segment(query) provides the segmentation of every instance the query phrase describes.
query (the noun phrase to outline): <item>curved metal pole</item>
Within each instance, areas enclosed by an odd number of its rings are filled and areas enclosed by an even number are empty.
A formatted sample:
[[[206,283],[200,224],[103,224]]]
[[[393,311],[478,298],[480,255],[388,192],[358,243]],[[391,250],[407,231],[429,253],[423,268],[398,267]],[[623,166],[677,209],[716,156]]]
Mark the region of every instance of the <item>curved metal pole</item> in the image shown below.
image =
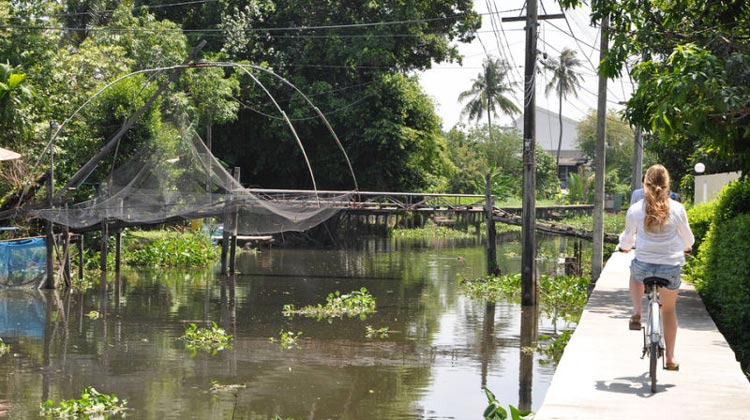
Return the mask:
[[[239,67],[258,84],[272,101],[285,120],[302,152],[313,184],[313,188],[317,191],[317,186],[310,162],[303,145],[291,121],[268,90],[246,67],[267,73],[280,80],[300,94],[304,99],[316,112],[323,121],[343,155],[346,161],[355,186],[355,191],[359,189],[356,177],[350,160],[343,145],[325,116],[315,104],[302,91],[289,81],[272,71],[259,66],[251,65],[245,65],[229,62],[202,62],[198,63],[184,64],[135,71],[121,76],[103,86],[81,105],[67,118],[59,125],[51,137],[34,166],[34,171],[38,168],[45,154],[50,153],[55,140],[66,125],[76,117],[80,112],[105,91],[121,81],[139,74],[164,72],[169,70],[204,67]],[[21,202],[27,190],[23,190],[21,197]]]
[[[355,191],[359,191],[357,180],[350,160],[341,142],[327,119],[317,106],[300,90],[293,84],[286,79],[267,69],[258,66],[248,65],[252,68],[268,73],[279,79],[299,93],[305,100],[317,113],[323,121],[329,131],[330,132],[339,148],[342,152],[349,168],[355,187]]]

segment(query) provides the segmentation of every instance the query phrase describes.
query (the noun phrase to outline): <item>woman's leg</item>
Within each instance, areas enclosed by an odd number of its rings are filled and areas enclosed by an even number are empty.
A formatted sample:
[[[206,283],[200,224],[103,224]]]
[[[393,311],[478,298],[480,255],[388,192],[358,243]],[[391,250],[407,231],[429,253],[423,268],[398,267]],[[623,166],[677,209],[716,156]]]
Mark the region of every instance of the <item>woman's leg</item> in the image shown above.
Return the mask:
[[[644,293],[644,287],[643,283],[636,282],[631,274],[630,281],[630,291],[631,299],[633,307],[633,314],[636,315],[641,316],[642,312],[642,304]]]
[[[676,305],[678,294],[678,290],[671,290],[664,288],[660,289],[661,312],[663,321],[666,349],[666,364],[677,364],[674,354],[675,345],[678,323],[676,312]]]

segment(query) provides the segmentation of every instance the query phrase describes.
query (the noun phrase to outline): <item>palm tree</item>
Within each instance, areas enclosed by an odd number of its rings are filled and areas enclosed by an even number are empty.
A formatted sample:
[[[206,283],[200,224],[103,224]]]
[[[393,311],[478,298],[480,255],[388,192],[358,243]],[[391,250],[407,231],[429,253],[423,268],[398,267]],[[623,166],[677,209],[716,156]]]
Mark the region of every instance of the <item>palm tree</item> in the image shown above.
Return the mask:
[[[558,95],[559,101],[559,113],[558,111],[560,129],[556,163],[559,167],[561,147],[563,135],[562,107],[564,99],[571,93],[577,97],[577,89],[580,88],[580,83],[584,78],[575,68],[582,66],[582,62],[576,57],[576,51],[566,48],[561,53],[559,59],[553,58],[548,58],[544,63],[544,67],[548,70],[552,72],[552,78],[546,86],[544,93],[548,95],[554,89]]]
[[[498,116],[498,110],[510,115],[513,115],[520,112],[519,108],[506,96],[512,89],[512,84],[507,79],[509,72],[509,68],[506,62],[500,59],[487,58],[483,64],[483,72],[477,75],[477,78],[472,81],[472,85],[470,89],[461,93],[457,99],[461,102],[468,101],[460,116],[468,116],[468,120],[480,120],[486,112],[490,141],[492,134],[492,115]]]

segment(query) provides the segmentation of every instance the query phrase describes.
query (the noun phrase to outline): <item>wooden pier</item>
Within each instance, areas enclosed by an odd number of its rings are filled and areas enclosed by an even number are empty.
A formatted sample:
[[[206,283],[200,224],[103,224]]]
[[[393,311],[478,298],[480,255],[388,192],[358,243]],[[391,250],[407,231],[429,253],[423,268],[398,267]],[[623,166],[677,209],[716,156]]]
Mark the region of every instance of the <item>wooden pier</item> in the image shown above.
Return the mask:
[[[542,405],[535,415],[534,420],[629,420],[700,419],[713,418],[750,419],[750,383],[741,370],[733,352],[707,312],[700,298],[693,287],[683,282],[677,306],[679,325],[676,346],[676,356],[680,364],[680,372],[658,370],[657,393],[651,394],[648,359],[641,359],[642,332],[627,330],[631,307],[628,289],[630,254],[616,253],[608,261],[599,279],[574,333],[557,368]]]

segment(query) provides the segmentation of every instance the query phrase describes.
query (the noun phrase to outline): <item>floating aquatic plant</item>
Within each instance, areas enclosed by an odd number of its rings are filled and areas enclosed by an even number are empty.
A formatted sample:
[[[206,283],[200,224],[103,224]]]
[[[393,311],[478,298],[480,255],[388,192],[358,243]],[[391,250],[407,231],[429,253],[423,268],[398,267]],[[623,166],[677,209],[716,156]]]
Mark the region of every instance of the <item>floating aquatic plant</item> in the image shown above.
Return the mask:
[[[338,291],[328,294],[326,305],[306,306],[297,310],[292,304],[284,305],[283,310],[283,315],[288,317],[299,315],[311,318],[332,320],[334,318],[341,318],[346,317],[351,318],[358,317],[364,320],[369,315],[375,312],[376,303],[374,298],[364,287],[357,291],[353,291],[348,294],[342,294]]]
[[[228,334],[213,321],[211,328],[202,328],[192,323],[186,328],[185,333],[180,339],[184,340],[186,348],[190,349],[194,353],[199,350],[203,350],[214,355],[220,351],[233,348],[231,343],[234,335]]]
[[[92,387],[88,387],[83,390],[80,399],[72,399],[65,401],[61,401],[57,407],[52,400],[47,400],[40,405],[41,409],[40,415],[45,417],[62,418],[66,419],[73,418],[77,419],[82,418],[104,418],[105,415],[110,415],[123,413],[126,410],[127,400],[120,400],[118,396],[114,394],[102,394]]]

